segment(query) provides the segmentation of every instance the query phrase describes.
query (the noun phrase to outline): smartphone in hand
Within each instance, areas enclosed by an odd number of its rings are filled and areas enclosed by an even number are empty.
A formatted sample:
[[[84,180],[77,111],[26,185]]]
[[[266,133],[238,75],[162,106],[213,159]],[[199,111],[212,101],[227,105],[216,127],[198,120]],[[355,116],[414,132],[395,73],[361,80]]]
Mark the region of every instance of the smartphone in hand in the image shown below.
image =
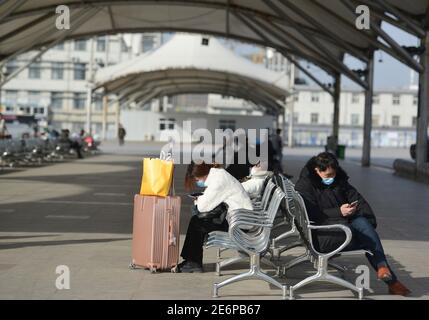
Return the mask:
[[[356,207],[358,204],[358,200],[355,201],[350,204],[350,207]]]
[[[201,192],[197,192],[195,193],[188,194],[188,198],[189,197],[194,200],[195,200],[200,196],[204,194]]]

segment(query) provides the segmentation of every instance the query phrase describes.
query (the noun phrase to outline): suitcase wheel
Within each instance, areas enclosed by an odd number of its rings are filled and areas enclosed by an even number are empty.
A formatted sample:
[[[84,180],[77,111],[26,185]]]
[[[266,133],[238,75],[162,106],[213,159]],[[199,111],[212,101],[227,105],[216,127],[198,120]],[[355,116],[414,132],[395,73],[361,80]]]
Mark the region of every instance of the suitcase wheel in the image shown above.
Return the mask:
[[[137,268],[137,267],[132,261],[129,265],[129,268],[133,270]]]
[[[157,272],[157,269],[153,267],[150,267],[150,273],[152,273],[152,274]]]

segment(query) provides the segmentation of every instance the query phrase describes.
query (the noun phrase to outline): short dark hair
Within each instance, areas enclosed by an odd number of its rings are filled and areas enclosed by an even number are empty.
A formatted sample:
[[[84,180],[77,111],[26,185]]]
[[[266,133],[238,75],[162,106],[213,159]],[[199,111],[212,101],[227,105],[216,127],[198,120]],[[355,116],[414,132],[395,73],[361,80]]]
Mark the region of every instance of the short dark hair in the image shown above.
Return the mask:
[[[334,154],[333,154],[329,152],[323,152],[314,157],[313,163],[314,167],[314,168],[318,168],[322,172],[328,169],[329,168],[336,170],[339,168],[339,164],[337,159]]]
[[[278,129],[276,130],[277,134],[279,134],[283,131],[280,129]]]

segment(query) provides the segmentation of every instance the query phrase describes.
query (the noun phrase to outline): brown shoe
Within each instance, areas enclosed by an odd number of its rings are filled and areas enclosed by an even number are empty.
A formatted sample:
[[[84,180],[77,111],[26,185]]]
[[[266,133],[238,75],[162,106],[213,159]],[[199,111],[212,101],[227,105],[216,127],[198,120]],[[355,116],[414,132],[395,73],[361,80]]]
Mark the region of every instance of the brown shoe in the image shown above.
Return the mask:
[[[395,282],[389,285],[389,294],[394,295],[408,296],[411,292],[411,291],[400,282],[399,281],[395,281]]]
[[[387,281],[391,281],[392,279],[392,275],[389,269],[390,268],[384,267],[380,267],[377,272],[378,279],[386,282]]]

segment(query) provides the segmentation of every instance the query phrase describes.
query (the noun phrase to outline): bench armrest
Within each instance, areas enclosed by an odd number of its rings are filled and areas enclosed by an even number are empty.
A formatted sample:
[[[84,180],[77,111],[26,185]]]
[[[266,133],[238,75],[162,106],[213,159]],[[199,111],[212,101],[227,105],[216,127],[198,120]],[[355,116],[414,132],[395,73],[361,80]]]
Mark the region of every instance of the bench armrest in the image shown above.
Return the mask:
[[[323,226],[315,225],[308,225],[309,229],[316,230],[328,230],[339,229],[343,231],[345,233],[346,237],[345,241],[336,249],[330,253],[322,254],[321,255],[326,257],[329,258],[337,254],[343,250],[350,242],[352,238],[352,233],[350,229],[346,226],[339,224],[335,224],[333,225],[321,225]]]

